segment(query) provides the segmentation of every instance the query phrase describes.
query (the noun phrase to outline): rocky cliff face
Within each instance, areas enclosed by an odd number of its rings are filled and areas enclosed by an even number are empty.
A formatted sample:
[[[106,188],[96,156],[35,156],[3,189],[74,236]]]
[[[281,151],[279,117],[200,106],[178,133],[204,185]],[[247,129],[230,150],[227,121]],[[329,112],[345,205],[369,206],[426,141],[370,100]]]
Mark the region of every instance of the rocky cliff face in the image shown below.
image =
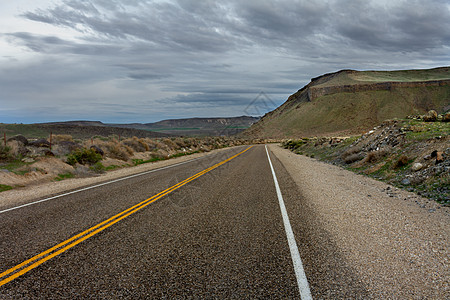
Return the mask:
[[[337,72],[325,74],[316,78],[312,78],[310,83],[289,97],[287,101],[282,105],[292,106],[301,102],[306,102],[313,101],[322,96],[340,93],[350,93],[379,90],[384,90],[388,91],[397,88],[408,88],[438,86],[450,86],[450,76],[448,79],[432,80],[400,81],[393,81],[373,82],[369,83],[362,81],[355,81],[349,84],[334,84],[326,86],[322,86],[341,76],[355,75],[363,72],[352,70],[342,70]],[[442,70],[450,75],[450,69],[448,66],[443,68],[436,68]]]

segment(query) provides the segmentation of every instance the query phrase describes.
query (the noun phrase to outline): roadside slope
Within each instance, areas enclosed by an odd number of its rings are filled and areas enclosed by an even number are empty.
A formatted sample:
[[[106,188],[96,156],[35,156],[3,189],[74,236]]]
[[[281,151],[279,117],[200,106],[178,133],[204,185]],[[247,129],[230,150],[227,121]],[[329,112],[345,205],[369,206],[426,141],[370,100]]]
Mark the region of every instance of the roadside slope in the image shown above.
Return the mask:
[[[382,299],[419,298],[445,299],[450,297],[448,282],[448,266],[450,226],[450,209],[409,192],[399,190],[381,182],[302,156],[294,154],[276,145],[270,145],[270,149],[281,162],[297,184],[302,207],[296,202],[285,203],[292,219],[309,218],[301,212],[307,210],[314,212],[318,218],[312,220],[310,226],[324,228],[337,247],[335,254],[342,257],[351,264],[361,282],[367,287],[372,298]],[[299,242],[300,252],[308,250],[308,241]],[[293,223],[293,231],[300,231],[299,226]]]

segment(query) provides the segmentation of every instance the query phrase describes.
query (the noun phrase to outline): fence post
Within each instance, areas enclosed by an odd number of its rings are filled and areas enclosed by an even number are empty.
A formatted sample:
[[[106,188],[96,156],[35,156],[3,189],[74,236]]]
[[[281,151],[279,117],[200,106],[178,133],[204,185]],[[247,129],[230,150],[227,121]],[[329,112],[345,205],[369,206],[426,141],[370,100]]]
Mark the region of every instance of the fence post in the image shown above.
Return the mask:
[[[50,150],[52,150],[52,132],[50,132],[50,142],[49,140],[50,144]]]
[[[6,132],[4,132],[4,141],[5,149],[7,145],[6,138]]]

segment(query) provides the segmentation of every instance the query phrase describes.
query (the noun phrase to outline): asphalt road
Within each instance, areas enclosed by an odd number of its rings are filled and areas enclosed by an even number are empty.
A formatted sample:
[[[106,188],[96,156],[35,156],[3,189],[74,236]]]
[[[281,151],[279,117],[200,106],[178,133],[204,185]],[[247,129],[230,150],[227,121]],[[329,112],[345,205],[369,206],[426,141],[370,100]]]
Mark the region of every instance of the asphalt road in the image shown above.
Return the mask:
[[[227,162],[197,177],[176,189],[167,189],[246,149],[246,147],[236,147],[189,163],[121,181],[0,214],[0,272],[4,272],[114,216],[117,222],[97,233],[92,229],[93,234],[72,247],[28,270],[22,267],[0,278],[0,299],[40,298],[107,298],[253,298],[298,299],[300,296],[274,182],[264,146],[258,145]],[[368,298],[367,290],[344,260],[337,255],[332,241],[320,227],[313,212],[302,206],[302,196],[282,164],[272,154],[271,158],[286,205],[287,212],[297,211],[290,220],[313,298]],[[118,214],[165,190],[169,193],[143,207],[128,216]],[[6,283],[5,279],[22,270],[23,274]],[[49,255],[44,253],[37,261]]]

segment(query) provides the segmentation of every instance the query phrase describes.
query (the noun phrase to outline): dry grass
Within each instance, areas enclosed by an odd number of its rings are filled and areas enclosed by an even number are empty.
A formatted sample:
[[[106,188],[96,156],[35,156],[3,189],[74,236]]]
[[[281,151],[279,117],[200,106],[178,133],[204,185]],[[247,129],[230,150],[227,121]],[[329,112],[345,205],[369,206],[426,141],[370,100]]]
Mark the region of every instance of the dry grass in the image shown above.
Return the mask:
[[[6,161],[10,159],[11,159],[12,155],[11,154],[11,148],[10,146],[6,146],[0,145],[0,161]]]
[[[383,150],[380,150],[376,151],[372,151],[368,152],[366,156],[363,161],[363,163],[376,163],[387,155],[387,151]]]
[[[22,154],[24,148],[20,142],[13,140],[14,141],[10,141],[7,143],[8,147],[8,155],[12,157],[18,157]],[[1,152],[5,152],[7,149],[6,150],[3,146]]]
[[[54,143],[58,143],[64,141],[74,142],[73,141],[73,137],[70,135],[61,134],[59,135],[53,135],[52,138],[52,142]]]
[[[409,158],[405,155],[401,155],[397,161],[395,161],[394,165],[393,163],[393,168],[396,169],[397,169],[404,166],[408,164]]]
[[[124,140],[122,143],[132,149],[133,151],[138,152],[145,152],[150,150],[150,148],[148,144],[145,139],[141,138],[133,137],[134,138]]]
[[[355,153],[350,155],[349,155],[344,158],[344,162],[347,164],[351,164],[357,161],[359,161],[365,157],[360,153]]]
[[[341,158],[343,159],[346,164],[350,164],[360,160],[364,157],[362,153],[361,152],[362,148],[358,146],[355,146],[348,149],[341,154]]]
[[[178,148],[176,143],[173,140],[166,138],[161,141],[161,142],[166,145],[169,149],[174,149]]]
[[[132,148],[126,145],[120,143],[116,140],[107,141],[97,140],[97,138],[94,142],[95,145],[100,148],[104,151],[106,156],[111,158],[118,159],[125,161],[129,161],[131,154],[132,156],[134,152]],[[87,144],[90,148],[91,143],[90,142],[85,142],[84,144],[86,148]]]

